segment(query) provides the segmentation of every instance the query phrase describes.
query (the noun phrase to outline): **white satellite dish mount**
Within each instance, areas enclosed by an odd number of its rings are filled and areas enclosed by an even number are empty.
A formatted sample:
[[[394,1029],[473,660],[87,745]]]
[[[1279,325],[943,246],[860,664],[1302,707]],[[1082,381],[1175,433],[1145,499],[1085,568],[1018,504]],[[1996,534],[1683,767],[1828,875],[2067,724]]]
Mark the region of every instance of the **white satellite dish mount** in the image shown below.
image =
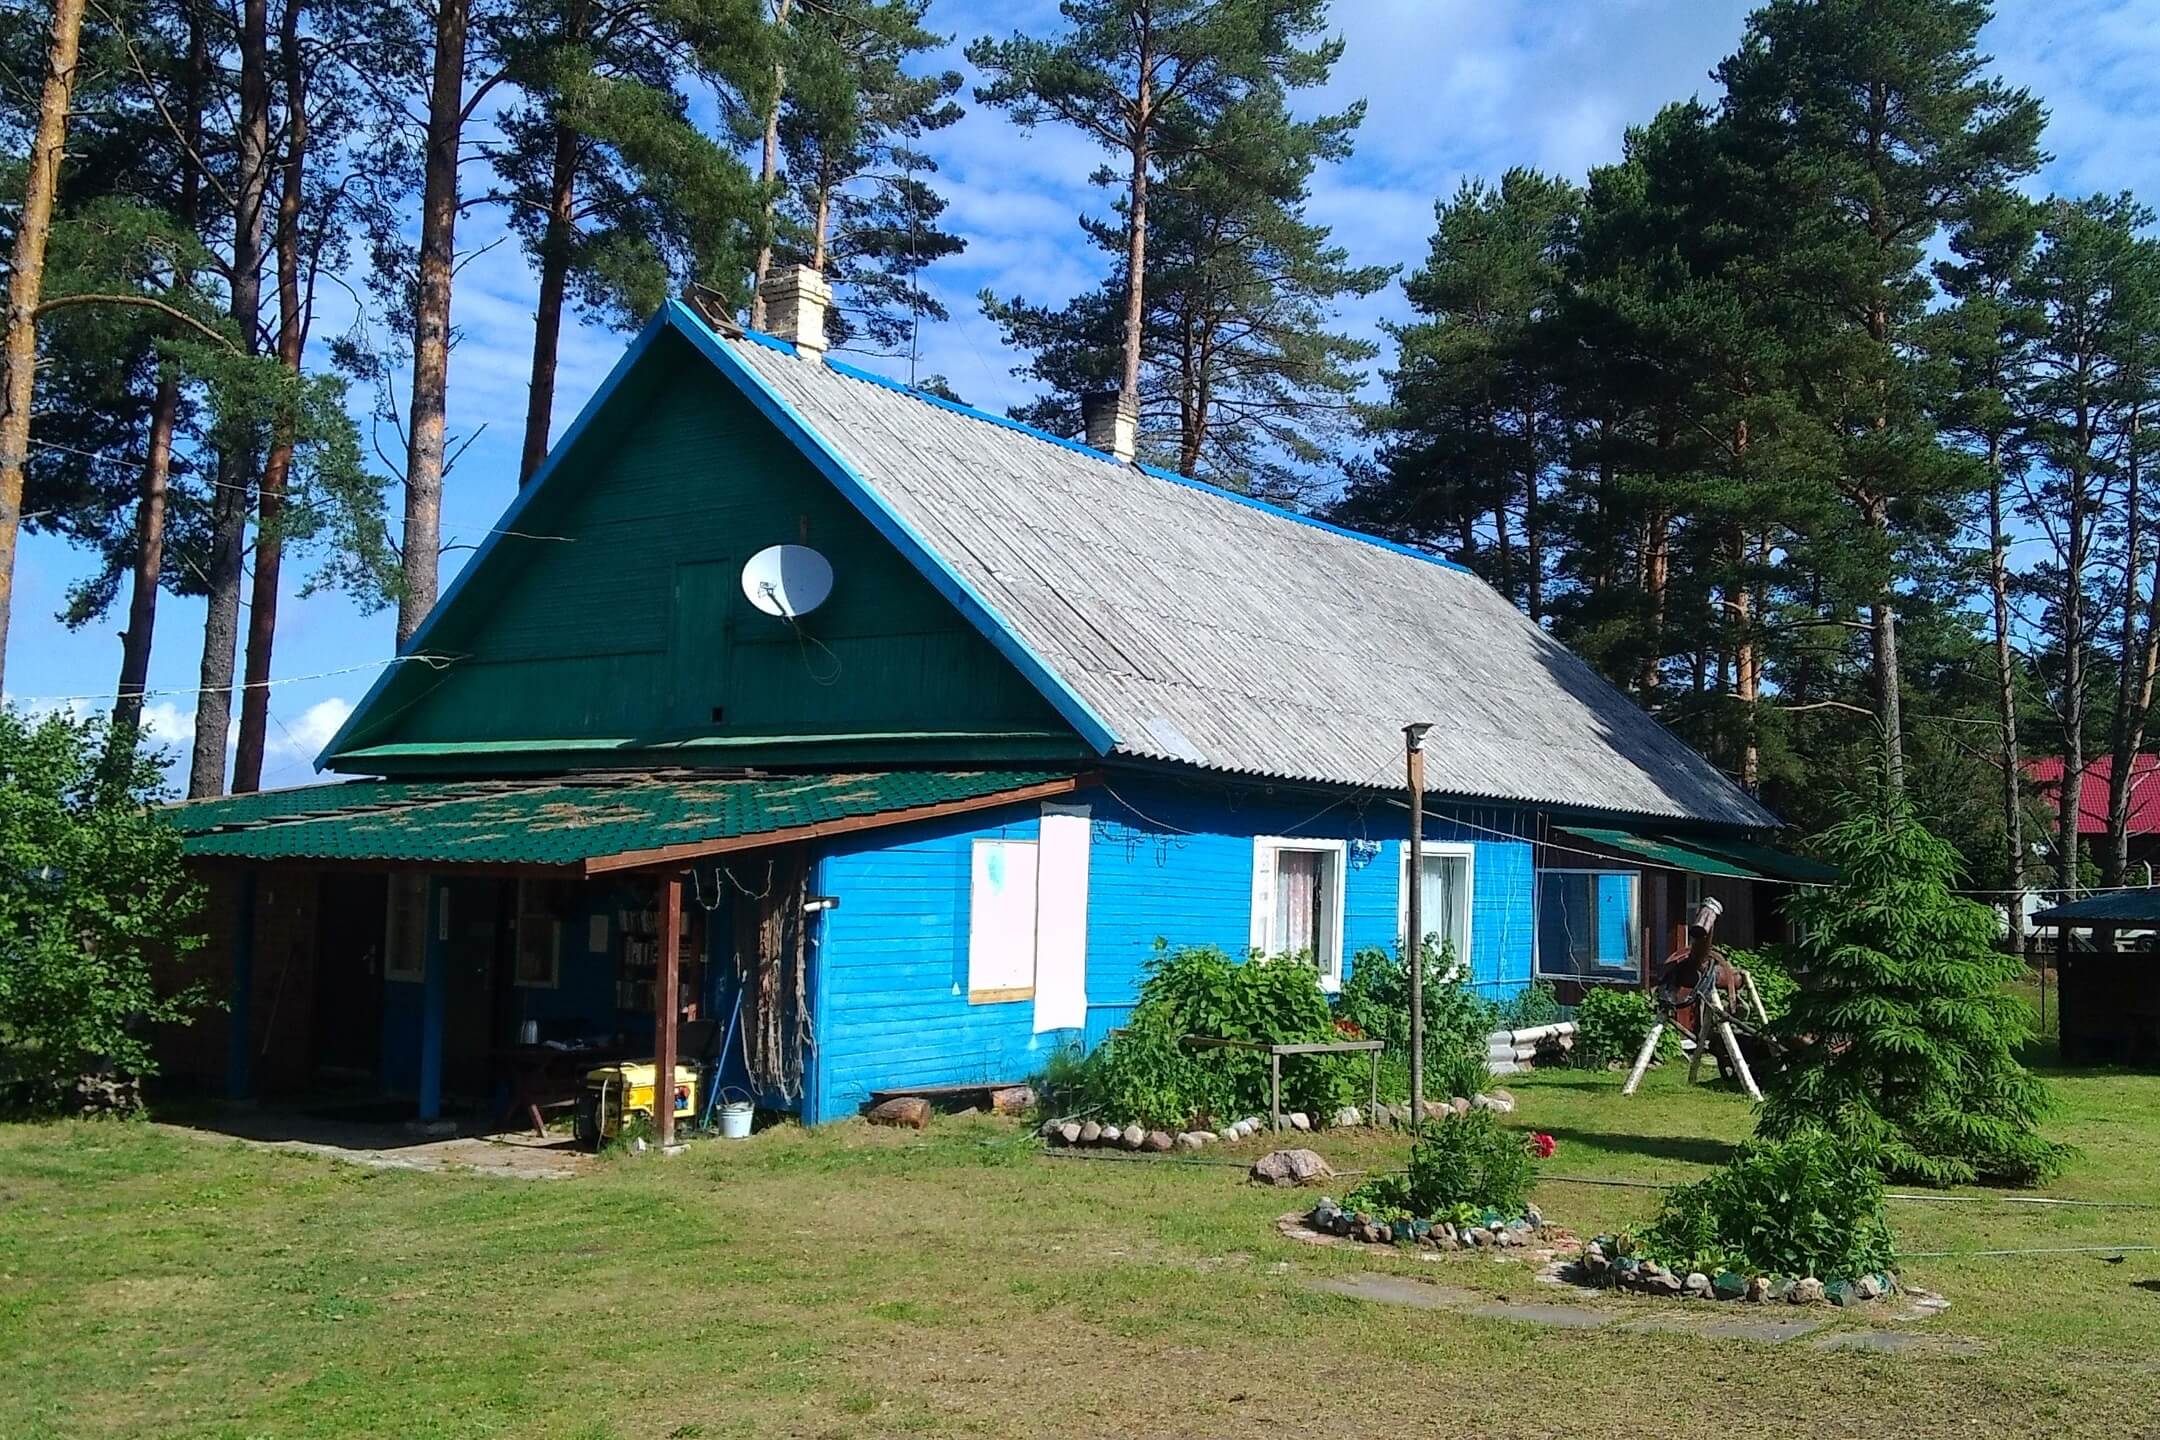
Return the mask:
[[[806,545],[778,544],[759,551],[746,562],[742,574],[742,587],[748,601],[761,612],[791,621],[814,611],[829,598],[833,583],[833,568],[822,554]]]

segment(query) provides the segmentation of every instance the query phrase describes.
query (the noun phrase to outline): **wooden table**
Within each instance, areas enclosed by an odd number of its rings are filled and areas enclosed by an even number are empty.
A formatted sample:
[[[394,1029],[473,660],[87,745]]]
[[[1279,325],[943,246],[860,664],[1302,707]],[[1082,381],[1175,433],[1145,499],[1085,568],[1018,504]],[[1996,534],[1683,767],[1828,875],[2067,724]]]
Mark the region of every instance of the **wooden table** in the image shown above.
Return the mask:
[[[1367,1053],[1370,1057],[1370,1104],[1377,1106],[1378,1060],[1386,1042],[1375,1039],[1333,1042],[1273,1043],[1187,1035],[1180,1042],[1191,1048],[1226,1048],[1268,1053],[1270,1069],[1270,1111],[1272,1128],[1278,1132],[1282,1129],[1281,1094],[1281,1063],[1285,1056],[1328,1054]]]
[[[538,1044],[501,1047],[490,1054],[491,1061],[503,1071],[511,1093],[497,1121],[523,1113],[529,1120],[537,1136],[545,1137],[544,1110],[575,1104],[583,1089],[585,1073],[596,1067],[616,1062],[622,1057],[619,1048],[607,1046],[564,1047]]]

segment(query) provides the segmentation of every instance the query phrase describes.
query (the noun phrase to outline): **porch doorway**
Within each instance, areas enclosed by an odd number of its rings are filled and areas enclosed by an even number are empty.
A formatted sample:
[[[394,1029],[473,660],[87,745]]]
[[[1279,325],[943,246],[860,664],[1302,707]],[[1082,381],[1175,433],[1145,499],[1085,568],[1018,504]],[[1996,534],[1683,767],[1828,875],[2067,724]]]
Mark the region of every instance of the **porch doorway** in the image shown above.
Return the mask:
[[[386,944],[388,905],[388,876],[327,871],[320,876],[314,982],[313,1043],[316,1073],[328,1078],[364,1080],[377,1075],[381,1063],[384,996],[383,958]]]

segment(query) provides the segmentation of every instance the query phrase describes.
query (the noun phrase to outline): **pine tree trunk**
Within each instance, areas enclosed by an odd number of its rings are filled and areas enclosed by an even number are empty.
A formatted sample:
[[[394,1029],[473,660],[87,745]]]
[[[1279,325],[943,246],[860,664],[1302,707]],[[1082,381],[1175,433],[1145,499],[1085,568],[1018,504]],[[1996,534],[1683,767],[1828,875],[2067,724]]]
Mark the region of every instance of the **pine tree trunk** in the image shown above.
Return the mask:
[[[2084,697],[2083,587],[2087,509],[2085,462],[2082,452],[2072,460],[2067,520],[2068,552],[2065,558],[2061,612],[2063,651],[2063,770],[2057,806],[2058,883],[2064,902],[2077,896],[2082,808]],[[2081,415],[2080,434],[2085,429]]]
[[[2003,488],[1999,439],[1990,439],[1989,453],[1990,582],[1997,677],[2005,836],[2006,885],[2010,892],[2009,927],[2016,950],[2023,955],[2025,942],[2025,917],[2023,898],[2025,860],[2022,833],[2022,757],[2018,734],[2016,671],[2011,640],[2009,596],[2008,539],[2004,523]]]
[[[112,724],[113,766],[119,767],[131,760],[140,725],[152,654],[167,526],[171,455],[182,390],[176,373],[162,376],[153,403],[146,461],[139,488],[129,610]],[[197,159],[202,149],[202,87],[208,64],[207,43],[200,14],[192,5],[187,11],[187,44],[182,97],[182,170],[174,216],[189,233],[198,222],[202,178]]]
[[[1641,686],[1646,697],[1654,695],[1662,683],[1661,662],[1664,652],[1664,632],[1667,613],[1670,549],[1670,517],[1662,510],[1653,510],[1645,523],[1645,542],[1643,552],[1643,588],[1647,601],[1647,630]]]
[[[220,443],[217,496],[213,504],[206,617],[188,790],[191,799],[219,794],[225,787],[225,745],[232,715],[232,692],[239,637],[240,588],[243,580],[247,524],[253,496],[257,456],[252,435],[230,424]],[[245,0],[241,16],[241,65],[229,312],[246,353],[258,350],[269,153],[267,50],[267,0]]]
[[[2138,579],[2144,568],[2138,443],[2141,429],[2141,407],[2132,406],[2124,458],[2124,579],[2121,604],[2116,703],[2113,718],[2106,847],[2101,859],[2103,889],[2122,886],[2128,867],[2130,806],[2136,756],[2142,743],[2145,715],[2153,682],[2149,645],[2140,642],[2140,600]]]
[[[428,120],[419,252],[402,557],[402,580],[397,628],[397,642],[402,650],[433,607],[439,590],[440,508],[445,463],[447,384],[464,80],[469,0],[437,0],[438,6]]]
[[[1542,512],[1540,505],[1540,469],[1537,457],[1537,435],[1538,413],[1533,405],[1524,409],[1525,442],[1527,453],[1524,474],[1525,499],[1524,516],[1524,550],[1527,579],[1527,614],[1533,623],[1542,623],[1544,609],[1543,581],[1544,559]]]
[[[131,753],[133,738],[139,731],[149,670],[161,580],[172,442],[179,408],[180,386],[177,377],[161,378],[154,402],[148,437],[148,452],[139,486],[136,521],[136,541],[127,624],[122,637],[123,652],[112,723],[114,746]]]
[[[754,258],[748,323],[751,329],[762,330],[766,322],[766,310],[762,288],[771,268],[774,253],[773,234],[776,222],[778,197],[774,189],[779,171],[779,123],[786,78],[785,66],[776,60],[773,66],[773,92],[764,119],[761,154],[760,180],[765,192],[762,203],[760,242]],[[785,28],[794,0],[778,0],[773,23],[776,29]]]
[[[1902,793],[1904,781],[1901,692],[1894,579],[1886,574],[1870,607],[1871,665],[1878,706],[1878,719],[1883,747],[1884,781],[1892,794]],[[1887,538],[1889,523],[1887,506],[1879,498],[1866,501],[1864,511],[1868,525]]]
[[[1122,365],[1120,387],[1125,404],[1138,407],[1144,340],[1149,171],[1154,114],[1153,35],[1143,22],[1137,61],[1138,82],[1134,99],[1133,122],[1128,139],[1130,162],[1128,201],[1128,244]]]
[[[57,194],[76,71],[85,0],[54,0],[48,56],[11,262],[4,346],[0,352],[0,505],[0,681],[4,681],[4,668],[12,601],[12,588],[32,418],[36,360],[36,312],[40,301],[46,252]]]
[[[1742,787],[1755,794],[1760,784],[1760,757],[1757,727],[1758,711],[1759,662],[1754,627],[1754,594],[1744,574],[1750,554],[1745,533],[1736,526],[1730,540],[1730,561],[1734,575],[1729,583],[1735,676],[1734,694],[1741,705],[1739,757],[1739,771]]]
[[[269,692],[281,578],[282,525],[296,442],[296,416],[284,412],[277,417],[258,499],[258,522],[241,706],[232,790],[250,793],[260,788],[269,716]],[[305,66],[300,47],[299,21],[305,0],[288,0],[280,39],[289,115],[275,241],[279,317],[278,358],[297,390],[305,348],[306,324],[301,287],[301,233],[308,131]]]
[[[570,262],[578,137],[567,124],[557,123],[548,212],[542,240],[528,403],[519,482],[528,481],[542,464],[548,450],[558,366],[560,336]]]

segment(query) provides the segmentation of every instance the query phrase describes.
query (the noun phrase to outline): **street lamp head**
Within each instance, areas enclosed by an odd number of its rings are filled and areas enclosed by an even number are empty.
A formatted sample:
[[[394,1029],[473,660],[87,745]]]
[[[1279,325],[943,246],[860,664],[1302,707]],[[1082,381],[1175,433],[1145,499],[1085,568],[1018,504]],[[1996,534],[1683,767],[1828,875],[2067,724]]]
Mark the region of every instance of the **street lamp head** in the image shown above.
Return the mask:
[[[1402,727],[1408,750],[1414,752],[1421,749],[1425,734],[1432,728],[1432,722],[1412,722]]]

